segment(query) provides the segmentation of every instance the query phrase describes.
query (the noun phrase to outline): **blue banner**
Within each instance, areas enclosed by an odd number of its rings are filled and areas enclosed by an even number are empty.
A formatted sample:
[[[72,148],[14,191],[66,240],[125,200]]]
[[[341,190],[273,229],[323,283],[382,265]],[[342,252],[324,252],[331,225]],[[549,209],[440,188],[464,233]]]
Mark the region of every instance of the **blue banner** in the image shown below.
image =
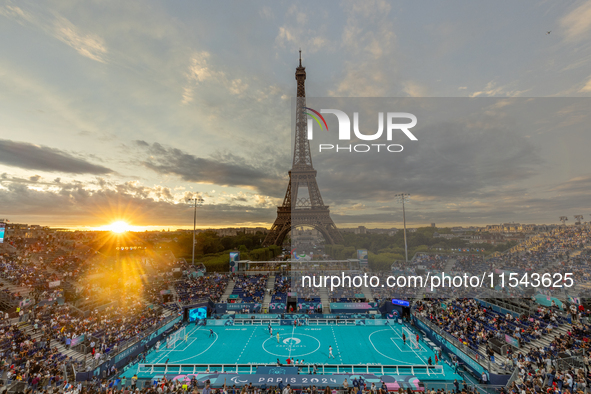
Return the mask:
[[[505,340],[506,342],[514,347],[519,348],[519,341],[515,338],[509,335],[505,334]]]
[[[400,375],[394,376],[386,375],[379,377],[373,374],[364,374],[304,375],[275,373],[261,374],[259,373],[250,375],[242,374],[196,373],[179,375],[169,374],[165,377],[171,381],[190,382],[193,377],[200,383],[210,380],[212,388],[223,387],[224,383],[230,387],[235,384],[238,388],[252,383],[253,386],[260,387],[264,385],[268,388],[272,386],[278,386],[281,381],[285,385],[289,384],[294,388],[315,385],[320,388],[328,386],[332,388],[341,388],[344,381],[346,378],[351,388],[354,379],[358,379],[362,377],[369,388],[373,382],[379,388],[384,381],[389,392],[397,391],[401,388],[405,390],[409,389],[412,391],[424,391],[424,387],[421,384],[420,380],[414,375]]]
[[[346,378],[350,383],[351,378],[359,375],[308,375],[286,374],[257,374],[252,375],[220,374],[212,385],[216,387],[223,386],[224,382],[230,385],[236,384],[237,388],[252,383],[253,386],[277,386],[281,381],[285,385],[289,384],[296,387],[314,385],[318,387],[327,387],[340,388]],[[364,374],[363,376],[366,383],[370,386],[372,382],[379,386],[381,380],[376,375],[368,374]]]
[[[362,312],[367,313],[373,310],[377,310],[377,302],[360,302],[358,303],[353,302],[349,303],[330,303],[330,311],[333,313],[347,313]]]
[[[216,313],[221,314],[225,313],[228,311],[232,311],[241,312],[248,309],[248,313],[258,313],[262,312],[262,303],[215,303]]]
[[[564,310],[563,303],[557,298],[541,294],[537,294],[535,297],[535,301],[539,304],[545,306],[552,306],[553,302],[556,306],[562,310]]]
[[[282,313],[286,311],[286,304],[282,302],[272,302],[270,303],[269,304],[269,308],[268,312],[273,313]]]
[[[75,338],[72,338],[71,342],[70,344],[72,348],[84,342],[85,336],[84,334],[81,335]]]
[[[282,316],[279,314],[235,314],[234,317],[236,319],[263,319],[267,320],[272,319],[278,319]]]
[[[400,306],[409,307],[410,305],[409,301],[394,299],[392,299],[392,304]]]
[[[297,304],[298,310],[301,313],[305,313],[311,310],[315,313],[318,308],[322,308],[322,303],[320,302],[302,302]]]

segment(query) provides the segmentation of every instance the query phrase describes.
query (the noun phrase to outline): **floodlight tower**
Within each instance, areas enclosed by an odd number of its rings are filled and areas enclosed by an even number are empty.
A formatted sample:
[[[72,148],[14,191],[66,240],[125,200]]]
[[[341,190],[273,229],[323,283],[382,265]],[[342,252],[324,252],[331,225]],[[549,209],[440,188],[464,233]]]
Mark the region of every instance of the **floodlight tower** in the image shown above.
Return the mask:
[[[581,225],[583,217],[583,215],[574,215],[574,217],[576,221],[575,220],[575,225]]]
[[[404,231],[405,253],[405,262],[408,263],[408,254],[407,243],[406,230],[405,209],[405,202],[408,202],[408,197],[409,199],[410,194],[406,193],[399,193],[401,194],[396,194],[395,197],[397,198],[397,202],[402,203],[403,215]]]
[[[559,219],[563,224],[564,225],[566,224],[564,223],[568,220],[567,216],[560,216],[560,219]]]
[[[195,197],[193,197],[186,200],[188,204],[189,203],[192,204],[194,208],[194,226],[193,233],[192,252],[192,265],[194,265],[195,245],[196,220],[196,210],[198,206],[202,206],[204,202],[204,200],[199,196]]]

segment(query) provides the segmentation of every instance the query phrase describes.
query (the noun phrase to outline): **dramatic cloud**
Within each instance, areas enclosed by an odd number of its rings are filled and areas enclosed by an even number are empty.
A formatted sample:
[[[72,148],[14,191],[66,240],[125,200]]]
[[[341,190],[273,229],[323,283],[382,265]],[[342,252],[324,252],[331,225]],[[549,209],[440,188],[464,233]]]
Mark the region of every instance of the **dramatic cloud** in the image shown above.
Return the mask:
[[[1,182],[0,193],[0,203],[4,206],[10,206],[10,214],[27,220],[32,219],[37,223],[50,224],[60,226],[74,226],[82,224],[86,226],[99,226],[107,224],[117,219],[124,219],[137,226],[155,225],[170,226],[190,225],[192,221],[192,212],[190,206],[184,202],[186,195],[172,196],[170,189],[159,187],[149,188],[132,181],[122,184],[110,184],[101,179],[86,185],[77,182],[54,184],[41,189],[28,187],[26,183],[12,179]],[[247,223],[257,225],[272,220],[273,212],[265,206],[252,205],[247,209],[242,205],[227,203],[206,204],[199,211],[199,226],[234,226],[238,223]]]
[[[591,18],[591,1],[542,3],[526,0],[508,14],[506,8],[462,0],[431,5],[429,18],[415,18],[425,13],[420,4],[401,4],[379,0],[318,4],[274,2],[258,6],[237,2],[230,14],[224,6],[212,5],[204,12],[199,2],[180,0],[171,8],[155,0],[93,3],[21,0],[0,0],[0,29],[8,39],[0,41],[0,137],[24,142],[0,141],[0,206],[10,207],[0,216],[19,221],[83,225],[95,220],[94,213],[126,203],[139,215],[150,211],[153,224],[185,225],[184,193],[201,192],[208,205],[203,211],[211,226],[272,221],[285,192],[291,162],[290,99],[296,92],[294,73],[300,48],[307,73],[306,90],[310,107],[316,108],[313,97],[402,97],[412,101],[427,96],[448,102],[450,98],[474,96],[473,104],[499,97],[488,109],[478,105],[448,114],[431,104],[418,105],[417,143],[402,138],[405,152],[382,156],[325,155],[312,148],[321,193],[338,223],[399,223],[402,215],[392,196],[401,191],[413,194],[408,207],[412,221],[469,224],[509,221],[557,221],[557,216],[584,213],[589,187],[589,106],[583,99],[569,109],[545,97],[560,96],[562,101],[591,94]],[[365,130],[375,129],[375,112],[360,108]],[[400,111],[400,103],[392,102],[381,111]],[[518,106],[505,96],[529,97]],[[331,132],[336,129],[334,116],[327,116]]]
[[[73,174],[91,174],[98,175],[112,173],[112,170],[103,166],[93,164],[58,149],[30,144],[25,142],[17,142],[9,140],[0,140],[0,163],[6,165],[26,169],[50,172],[61,172]]]
[[[182,180],[190,182],[213,184],[225,186],[237,186],[255,189],[266,195],[277,197],[286,187],[285,173],[280,174],[275,166],[268,167],[263,165],[255,166],[240,157],[228,154],[215,158],[203,158],[192,155],[176,148],[166,147],[158,143],[150,144],[141,140],[136,142],[137,146],[145,149],[150,156],[142,163],[147,167],[161,174],[171,174],[179,176]]]

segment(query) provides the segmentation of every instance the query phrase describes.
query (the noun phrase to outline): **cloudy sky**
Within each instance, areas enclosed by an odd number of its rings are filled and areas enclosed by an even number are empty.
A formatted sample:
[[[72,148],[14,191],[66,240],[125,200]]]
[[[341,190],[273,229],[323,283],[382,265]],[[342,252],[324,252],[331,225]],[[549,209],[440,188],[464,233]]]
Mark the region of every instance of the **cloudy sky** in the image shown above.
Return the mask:
[[[591,92],[591,2],[509,1],[482,2],[450,1],[429,4],[373,1],[315,2],[89,1],[0,1],[0,217],[15,222],[69,227],[100,226],[121,218],[136,226],[191,227],[192,213],[183,201],[198,191],[206,201],[199,214],[200,227],[269,226],[285,192],[291,160],[291,97],[295,95],[294,71],[299,47],[303,51],[308,97],[360,97],[441,98],[433,108],[453,108],[458,116],[440,124],[425,122],[419,148],[408,151],[375,177],[361,160],[347,174],[339,156],[315,158],[320,188],[338,226],[400,227],[401,214],[391,194],[404,191],[413,194],[408,207],[410,224],[481,224],[505,222],[556,223],[559,215],[591,214],[587,196],[591,188],[588,127],[584,128]],[[529,108],[525,101],[516,101],[530,116],[520,118],[501,103],[506,98],[548,98]],[[513,116],[513,123],[490,124],[490,110]],[[535,115],[560,128],[560,134],[539,119],[536,127],[526,127],[524,121]],[[568,121],[548,114],[572,114]],[[478,101],[470,98],[494,97],[494,101]],[[499,133],[483,132],[494,125]],[[510,124],[521,126],[511,132]]]

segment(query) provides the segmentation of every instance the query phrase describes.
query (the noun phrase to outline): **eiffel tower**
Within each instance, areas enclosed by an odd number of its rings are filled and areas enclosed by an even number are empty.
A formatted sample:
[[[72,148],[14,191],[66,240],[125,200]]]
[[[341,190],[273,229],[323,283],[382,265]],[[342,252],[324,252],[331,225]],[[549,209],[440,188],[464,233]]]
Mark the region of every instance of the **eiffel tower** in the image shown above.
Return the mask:
[[[274,244],[281,246],[287,234],[293,228],[300,226],[312,227],[320,232],[324,237],[326,242],[330,244],[344,243],[343,238],[330,216],[329,206],[324,205],[316,179],[317,171],[313,168],[310,147],[307,137],[307,118],[306,114],[305,85],[306,73],[301,61],[301,49],[300,52],[299,66],[296,70],[295,76],[297,83],[296,120],[296,129],[292,169],[288,172],[290,178],[283,204],[277,208],[277,217],[270,231],[262,244],[266,246]]]

